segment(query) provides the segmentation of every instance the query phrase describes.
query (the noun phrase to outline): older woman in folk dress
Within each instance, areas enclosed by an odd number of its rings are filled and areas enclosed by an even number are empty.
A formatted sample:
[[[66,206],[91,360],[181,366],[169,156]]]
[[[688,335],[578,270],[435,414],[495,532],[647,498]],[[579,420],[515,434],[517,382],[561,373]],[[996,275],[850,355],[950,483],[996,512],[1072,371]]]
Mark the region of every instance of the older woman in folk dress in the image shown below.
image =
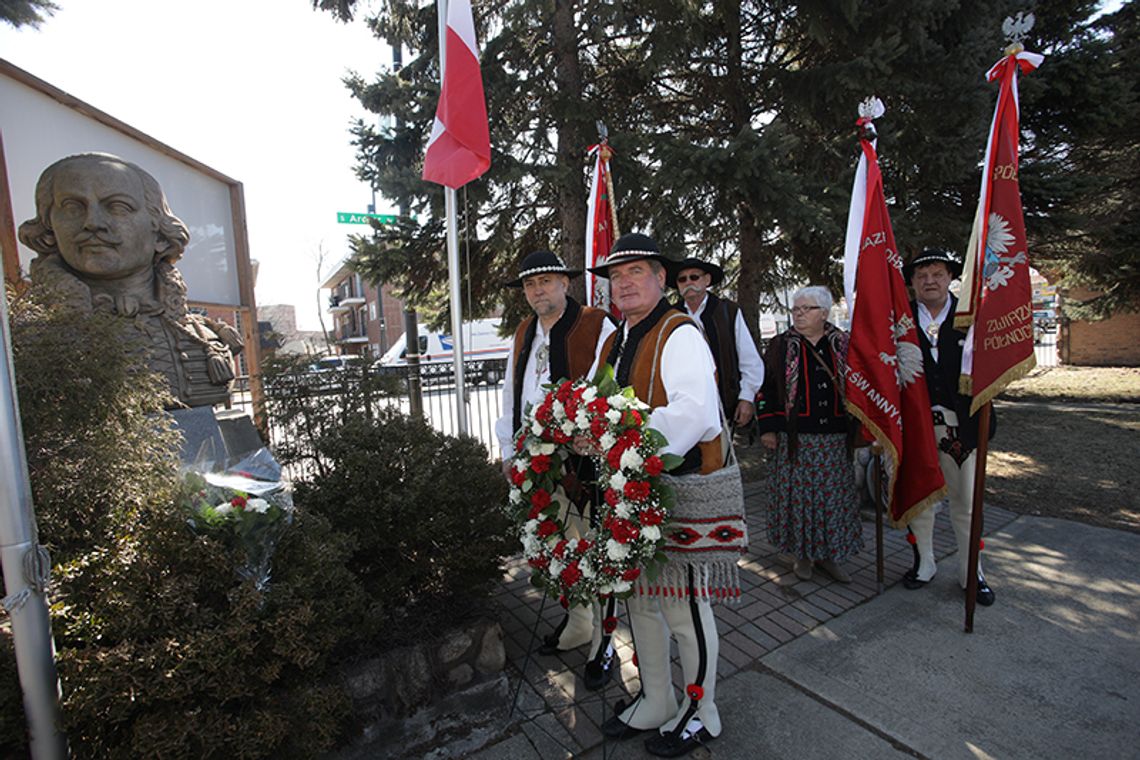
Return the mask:
[[[833,301],[829,291],[822,286],[800,288],[793,296],[792,327],[772,340],[765,355],[766,374],[757,413],[762,445],[775,453],[767,526],[769,541],[780,551],[794,557],[794,573],[799,579],[809,580],[815,566],[837,581],[845,583],[852,580],[842,564],[862,548],[862,530],[858,514],[858,499],[850,453],[857,423],[845,413],[844,398],[848,334],[826,321]]]

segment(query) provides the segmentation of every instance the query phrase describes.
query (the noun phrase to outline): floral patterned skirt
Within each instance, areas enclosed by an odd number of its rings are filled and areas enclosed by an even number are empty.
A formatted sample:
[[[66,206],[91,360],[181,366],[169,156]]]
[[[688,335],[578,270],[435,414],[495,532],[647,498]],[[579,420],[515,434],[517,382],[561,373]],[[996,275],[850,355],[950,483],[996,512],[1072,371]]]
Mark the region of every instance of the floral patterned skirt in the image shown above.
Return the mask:
[[[802,559],[843,561],[858,553],[863,544],[853,466],[847,454],[845,434],[821,434],[799,433],[797,459],[794,463],[788,460],[788,435],[780,432],[773,473],[768,477],[771,485],[767,522],[768,541],[780,551]]]

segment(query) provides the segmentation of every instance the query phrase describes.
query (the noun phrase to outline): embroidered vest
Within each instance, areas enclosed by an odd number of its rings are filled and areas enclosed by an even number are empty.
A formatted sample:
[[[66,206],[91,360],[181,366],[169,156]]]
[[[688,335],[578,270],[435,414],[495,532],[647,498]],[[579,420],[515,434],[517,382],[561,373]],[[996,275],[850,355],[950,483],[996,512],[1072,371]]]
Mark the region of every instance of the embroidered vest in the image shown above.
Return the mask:
[[[593,362],[598,341],[604,321],[608,318],[606,312],[592,307],[583,307],[571,298],[567,298],[566,310],[551,329],[549,337],[550,357],[550,375],[552,382],[563,379],[576,380],[585,376]],[[515,372],[513,380],[514,408],[511,428],[517,432],[521,424],[521,398],[523,381],[537,328],[536,316],[532,314],[519,325],[514,336],[513,352]]]
[[[695,322],[688,316],[672,309],[659,314],[655,324],[646,332],[632,349],[633,354],[630,358],[628,349],[623,354],[622,365],[629,363],[629,383],[638,397],[653,409],[668,405],[667,393],[661,375],[662,352],[668,339],[676,330],[688,326],[697,327]],[[682,465],[680,474],[698,469],[703,475],[721,468],[723,464],[720,436],[707,441],[700,442],[685,455],[686,464]],[[608,337],[603,347],[601,355],[608,358],[622,333],[620,329]]]

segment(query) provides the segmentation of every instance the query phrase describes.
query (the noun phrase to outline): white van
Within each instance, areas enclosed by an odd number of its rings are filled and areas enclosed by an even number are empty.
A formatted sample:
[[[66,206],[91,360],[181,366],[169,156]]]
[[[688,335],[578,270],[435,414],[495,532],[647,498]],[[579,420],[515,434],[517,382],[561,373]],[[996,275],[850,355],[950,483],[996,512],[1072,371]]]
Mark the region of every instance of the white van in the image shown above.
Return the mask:
[[[465,362],[476,360],[487,361],[486,367],[479,365],[473,375],[492,384],[500,383],[505,372],[505,361],[509,356],[512,346],[512,337],[500,337],[498,333],[500,319],[484,319],[463,323],[463,353]],[[420,365],[425,368],[424,377],[449,376],[447,368],[452,367],[454,356],[454,342],[450,333],[424,330],[419,333]],[[394,367],[407,366],[406,335],[402,335],[377,362],[378,367]]]

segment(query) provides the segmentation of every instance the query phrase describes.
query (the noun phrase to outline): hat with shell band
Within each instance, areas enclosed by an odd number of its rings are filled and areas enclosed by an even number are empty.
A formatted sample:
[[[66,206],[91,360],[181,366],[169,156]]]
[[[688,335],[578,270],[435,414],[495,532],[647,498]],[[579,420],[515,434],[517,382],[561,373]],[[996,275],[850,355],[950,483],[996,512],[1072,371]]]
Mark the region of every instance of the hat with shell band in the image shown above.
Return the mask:
[[[903,267],[903,276],[908,283],[918,267],[934,263],[941,263],[945,264],[953,279],[961,276],[963,267],[954,255],[944,249],[929,248],[924,250]]]
[[[609,266],[645,259],[657,259],[669,271],[677,264],[662,254],[654,240],[648,236],[641,233],[626,233],[617,240],[604,262],[597,266],[588,268],[590,272],[607,279]]]
[[[572,270],[566,267],[565,263],[555,253],[540,249],[529,254],[521,262],[517,279],[507,282],[505,286],[517,288],[522,287],[523,280],[528,277],[546,273],[561,274],[573,279],[582,274],[581,270]]]

